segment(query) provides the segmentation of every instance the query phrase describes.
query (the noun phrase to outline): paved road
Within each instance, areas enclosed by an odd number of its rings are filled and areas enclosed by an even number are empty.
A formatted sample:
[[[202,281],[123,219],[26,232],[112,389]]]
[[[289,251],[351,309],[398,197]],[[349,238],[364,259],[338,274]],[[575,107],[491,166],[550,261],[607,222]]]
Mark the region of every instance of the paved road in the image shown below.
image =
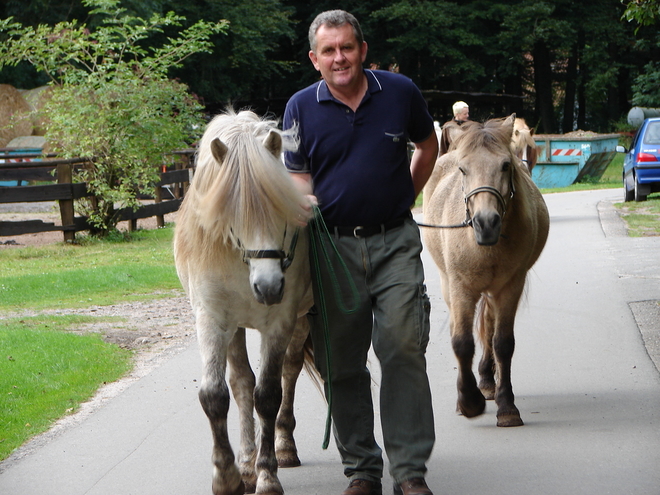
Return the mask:
[[[660,495],[660,376],[646,349],[629,303],[638,302],[641,313],[653,307],[641,301],[660,300],[660,238],[632,239],[623,236],[607,205],[621,197],[620,191],[593,191],[546,195],[552,222],[548,245],[530,276],[528,293],[518,315],[513,373],[514,388],[525,426],[511,429],[495,428],[495,409],[490,403],[484,416],[472,421],[455,415],[455,361],[450,348],[446,308],[441,299],[437,270],[429,258],[425,258],[429,290],[432,298],[432,336],[428,351],[429,369],[433,389],[438,441],[429,465],[428,481],[436,494],[555,495],[567,494]],[[19,459],[0,465],[0,495],[117,495],[210,494],[210,431],[196,397],[200,367],[195,343],[126,389],[81,422]],[[338,494],[346,487],[334,445],[324,452],[321,447],[325,411],[323,402],[305,377],[299,382],[297,435],[303,466],[279,472],[287,495]],[[235,415],[231,436],[237,436]]]

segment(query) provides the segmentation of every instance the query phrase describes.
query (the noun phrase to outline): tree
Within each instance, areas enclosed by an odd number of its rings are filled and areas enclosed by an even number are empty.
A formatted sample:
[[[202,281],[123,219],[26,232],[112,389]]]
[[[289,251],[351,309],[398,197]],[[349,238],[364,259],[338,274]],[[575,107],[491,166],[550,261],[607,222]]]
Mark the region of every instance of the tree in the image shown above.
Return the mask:
[[[179,25],[184,18],[173,14],[155,15],[147,20],[127,14],[117,0],[82,0],[85,6],[92,8],[90,14],[98,23],[96,29],[75,21],[60,22],[52,26],[25,27],[10,18],[0,21],[0,32],[7,36],[0,48],[0,68],[26,61],[48,76],[53,92],[44,109],[48,124],[46,139],[64,157],[93,157],[93,166],[79,171],[76,179],[87,183],[94,200],[80,202],[77,207],[103,235],[115,228],[117,222],[116,207],[138,207],[138,195],[152,191],[165,154],[185,145],[195,138],[202,124],[201,106],[188,94],[186,85],[168,78],[168,72],[192,54],[210,49],[209,36],[226,28],[225,23],[209,23],[201,21],[182,31],[179,36],[158,47],[147,46],[151,35]]]
[[[179,1],[164,2],[165,8],[174,8],[192,22],[204,19],[227,19],[227,28],[222,34],[211,37],[212,50],[194,55],[179,69],[174,72],[176,76],[186,81],[194,92],[203,96],[207,103],[219,103],[224,106],[231,101],[253,102],[271,97],[277,90],[277,83],[289,79],[295,63],[281,49],[292,43],[294,32],[292,19],[293,9],[279,0],[198,0],[184,3]]]
[[[627,0],[620,0],[626,7],[623,17],[629,21],[635,21],[641,26],[646,26],[655,25],[660,18],[660,0],[635,0],[631,1]]]
[[[425,90],[495,93],[520,96],[518,107],[532,125],[545,132],[569,131],[577,128],[606,131],[629,109],[634,78],[642,74],[636,94],[653,95],[657,66],[660,62],[660,45],[653,26],[640,25],[635,39],[636,19],[657,19],[659,0],[524,0],[344,0],[340,7],[357,15],[369,45],[367,63],[386,69],[395,67]],[[162,0],[124,0],[122,5],[133,15],[173,10],[186,17],[185,27],[199,20],[228,19],[227,31],[211,36],[212,52],[194,54],[172,73],[213,106],[211,112],[231,101],[263,111],[282,112],[286,100],[296,91],[319,78],[308,60],[307,28],[320,11],[337,8],[337,1],[328,0]],[[88,14],[80,0],[6,0],[5,11],[29,22],[33,19],[86,19]],[[502,105],[475,104],[474,113],[479,119],[501,114]],[[32,75],[26,71],[9,74],[6,70],[0,73],[0,82],[28,81]],[[160,39],[165,43],[171,27],[165,27]],[[621,22],[626,5],[631,22]]]
[[[652,59],[646,63],[635,80],[633,87],[634,94],[632,101],[634,105],[646,107],[660,107],[660,62],[658,52],[660,48],[660,38],[655,29],[650,31],[644,30],[644,27],[655,27],[660,19],[660,0],[638,0],[632,1],[620,0],[627,6],[623,16],[628,22],[637,24],[636,34],[641,35],[636,47],[647,52]]]

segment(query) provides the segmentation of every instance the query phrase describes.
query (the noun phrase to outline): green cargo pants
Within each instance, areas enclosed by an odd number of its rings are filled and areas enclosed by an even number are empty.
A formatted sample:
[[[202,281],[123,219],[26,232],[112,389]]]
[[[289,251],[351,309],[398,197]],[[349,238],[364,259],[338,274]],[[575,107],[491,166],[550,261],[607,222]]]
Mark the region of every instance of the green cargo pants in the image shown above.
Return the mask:
[[[431,394],[426,369],[425,351],[428,343],[430,303],[426,291],[420,254],[422,249],[419,228],[412,219],[407,219],[403,225],[368,237],[330,235],[357,288],[358,299],[354,300],[350,285],[332,249],[327,235],[312,239],[319,254],[318,270],[312,265],[315,304],[310,313],[316,365],[326,380],[326,395],[331,386],[334,434],[347,477],[381,481],[383,470],[382,452],[374,437],[374,415],[371,391],[371,377],[367,365],[367,355],[371,344],[380,363],[382,376],[380,384],[380,409],[385,451],[390,462],[390,472],[396,482],[425,475],[426,465],[435,441]],[[327,336],[324,328],[320,296],[326,304]],[[331,270],[320,252],[331,255]],[[327,339],[330,349],[328,362],[325,345]]]

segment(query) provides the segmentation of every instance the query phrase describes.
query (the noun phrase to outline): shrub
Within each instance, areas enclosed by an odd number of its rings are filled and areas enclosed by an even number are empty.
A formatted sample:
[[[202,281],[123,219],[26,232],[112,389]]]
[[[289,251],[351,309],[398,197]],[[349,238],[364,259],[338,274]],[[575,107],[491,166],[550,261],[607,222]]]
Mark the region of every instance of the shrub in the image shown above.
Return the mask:
[[[0,31],[6,38],[0,46],[0,68],[26,61],[50,77],[53,94],[43,110],[48,123],[46,137],[54,151],[65,157],[87,157],[93,159],[93,165],[77,172],[76,180],[87,183],[93,197],[91,201],[79,201],[76,207],[80,213],[87,215],[99,234],[104,235],[116,227],[117,209],[127,207],[138,208],[138,195],[152,192],[166,153],[188,145],[197,137],[202,125],[202,108],[184,84],[168,78],[169,70],[178,66],[190,55],[212,49],[208,38],[213,34],[226,31],[227,23],[223,21],[215,23],[199,21],[158,47],[149,46],[154,37],[179,28],[184,18],[171,12],[165,15],[155,14],[148,20],[126,14],[117,0],[83,0],[83,4],[94,9],[89,13],[97,27],[93,29],[76,21],[59,23],[53,26],[24,27],[10,19],[0,20]]]

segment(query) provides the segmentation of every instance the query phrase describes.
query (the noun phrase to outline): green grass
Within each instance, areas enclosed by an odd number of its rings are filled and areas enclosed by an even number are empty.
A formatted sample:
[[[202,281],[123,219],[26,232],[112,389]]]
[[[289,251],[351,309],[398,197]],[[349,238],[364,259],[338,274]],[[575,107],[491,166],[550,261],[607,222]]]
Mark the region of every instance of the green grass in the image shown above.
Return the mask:
[[[649,196],[646,202],[634,202],[616,203],[615,205],[619,210],[628,227],[628,235],[632,237],[657,236],[660,235],[660,192]]]
[[[103,341],[100,335],[82,333],[80,327],[86,323],[99,321],[99,317],[68,315],[0,319],[0,461],[29,438],[48,429],[55,420],[77,409],[80,403],[90,398],[102,383],[116,381],[131,368],[131,353]],[[23,310],[58,309],[112,304],[125,301],[158,297],[181,287],[175,271],[172,253],[173,228],[134,232],[129,243],[122,235],[106,240],[85,239],[78,245],[56,244],[39,247],[26,247],[0,250],[0,314]]]
[[[16,448],[33,436],[47,430],[55,420],[76,410],[81,402],[88,400],[102,384],[116,380],[131,369],[131,353],[116,346],[103,342],[100,335],[92,334],[80,335],[66,331],[72,328],[99,319],[90,316],[60,315],[0,320],[0,460],[4,459]]]
[[[172,251],[173,228],[134,232],[131,242],[86,240],[79,245],[55,244],[39,247],[28,247],[17,249],[7,249],[0,251],[0,310],[37,309],[53,307],[82,307],[92,305],[109,305],[120,301],[153,298],[156,291],[169,291],[180,287],[174,266]]]

